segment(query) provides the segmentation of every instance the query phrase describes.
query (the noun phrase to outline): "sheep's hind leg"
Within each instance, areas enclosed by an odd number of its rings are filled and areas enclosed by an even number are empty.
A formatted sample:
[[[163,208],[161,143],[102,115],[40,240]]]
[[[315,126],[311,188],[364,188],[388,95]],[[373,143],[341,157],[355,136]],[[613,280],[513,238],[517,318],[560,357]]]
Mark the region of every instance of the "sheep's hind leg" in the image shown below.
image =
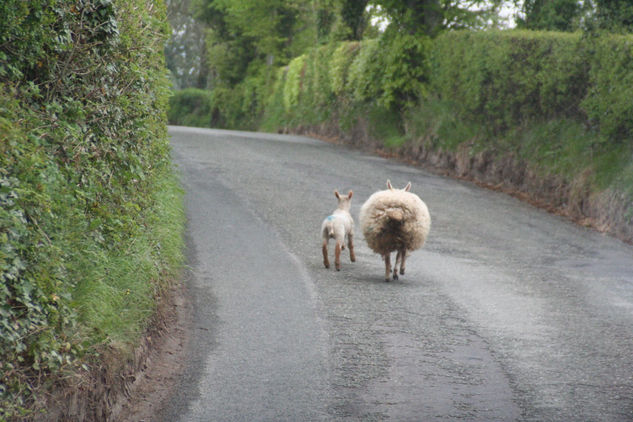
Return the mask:
[[[407,253],[406,249],[404,249],[400,251],[399,254],[401,254],[400,270],[400,274],[403,275],[405,274],[405,264]]]
[[[393,278],[394,280],[398,280],[398,269],[401,264],[402,260],[402,255],[400,250],[398,250],[396,256],[396,260],[395,265],[393,269]]]
[[[328,259],[327,240],[324,239],[322,247],[323,259],[324,266],[329,269],[330,268],[330,264]]]
[[[340,261],[340,257],[342,248],[341,246],[342,244],[343,243],[337,240],[335,250],[335,267],[337,271],[340,271],[341,266]]]
[[[388,282],[390,281],[391,271],[391,266],[390,253],[388,253],[383,255],[385,263],[385,281]]]

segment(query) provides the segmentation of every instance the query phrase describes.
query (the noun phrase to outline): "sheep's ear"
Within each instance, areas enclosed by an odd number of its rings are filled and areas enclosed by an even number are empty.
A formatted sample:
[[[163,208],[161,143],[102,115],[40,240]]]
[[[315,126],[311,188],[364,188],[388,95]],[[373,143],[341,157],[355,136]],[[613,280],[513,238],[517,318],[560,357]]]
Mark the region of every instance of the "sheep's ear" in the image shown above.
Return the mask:
[[[334,193],[337,199],[340,199],[340,195],[338,191],[336,190],[335,189]]]
[[[348,194],[348,199],[351,199],[353,195],[353,191],[351,189]]]
[[[410,190],[411,186],[411,182],[408,182],[408,183],[404,189],[405,192],[408,192]]]
[[[387,180],[387,185],[388,189],[393,190],[393,188],[391,184],[390,180]]]

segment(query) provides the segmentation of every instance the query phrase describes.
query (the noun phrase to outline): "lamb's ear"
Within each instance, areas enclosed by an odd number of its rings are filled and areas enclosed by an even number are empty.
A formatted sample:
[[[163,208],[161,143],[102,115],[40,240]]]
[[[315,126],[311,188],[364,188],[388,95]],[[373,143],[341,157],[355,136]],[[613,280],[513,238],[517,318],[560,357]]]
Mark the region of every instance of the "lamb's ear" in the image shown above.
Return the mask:
[[[334,193],[337,199],[340,199],[340,195],[338,191],[336,190],[335,189]]]
[[[348,199],[351,199],[353,195],[353,191],[351,189],[348,194]]]
[[[387,180],[387,185],[388,189],[393,190],[393,188],[391,184],[390,180]]]
[[[410,190],[411,186],[411,182],[408,182],[408,183],[404,189],[405,192],[408,192]]]

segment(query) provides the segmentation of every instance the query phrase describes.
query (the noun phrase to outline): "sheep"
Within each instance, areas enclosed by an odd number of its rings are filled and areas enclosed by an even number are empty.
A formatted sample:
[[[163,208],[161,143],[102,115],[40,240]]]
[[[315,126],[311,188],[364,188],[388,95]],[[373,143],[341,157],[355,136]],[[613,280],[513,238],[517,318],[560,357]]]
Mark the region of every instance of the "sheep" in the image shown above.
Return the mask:
[[[390,282],[391,264],[391,252],[397,251],[396,261],[393,271],[393,279],[398,280],[398,265],[401,276],[405,274],[405,264],[407,253],[423,246],[431,226],[431,218],[426,204],[415,194],[410,192],[411,182],[408,183],[404,189],[394,189],[388,179],[387,184],[388,190],[374,192],[361,207],[359,218],[361,228],[367,243],[372,250],[382,256],[385,262],[385,281]]]
[[[334,238],[336,242],[335,251],[335,267],[338,272],[341,267],[340,258],[341,250],[345,250],[345,239],[347,237],[351,263],[356,261],[353,241],[354,221],[349,211],[350,209],[353,192],[350,190],[347,196],[341,196],[337,190],[333,191],[338,201],[338,207],[333,213],[324,219],[321,227],[321,231],[323,242],[322,247],[324,267],[330,268],[327,246],[330,238]]]

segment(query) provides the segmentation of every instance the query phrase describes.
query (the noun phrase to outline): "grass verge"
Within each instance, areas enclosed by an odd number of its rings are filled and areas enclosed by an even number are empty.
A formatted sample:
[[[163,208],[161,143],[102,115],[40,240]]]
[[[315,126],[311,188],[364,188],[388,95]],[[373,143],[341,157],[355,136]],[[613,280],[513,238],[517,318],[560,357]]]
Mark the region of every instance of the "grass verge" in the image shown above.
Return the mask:
[[[183,262],[183,247],[184,213],[182,201],[183,192],[175,174],[165,172],[158,179],[154,196],[154,206],[146,211],[143,223],[137,235],[111,249],[103,251],[89,251],[79,259],[74,271],[79,282],[73,296],[73,305],[77,311],[84,341],[91,345],[105,343],[124,350],[131,350],[147,327],[147,323],[155,310],[155,299],[178,275]]]

